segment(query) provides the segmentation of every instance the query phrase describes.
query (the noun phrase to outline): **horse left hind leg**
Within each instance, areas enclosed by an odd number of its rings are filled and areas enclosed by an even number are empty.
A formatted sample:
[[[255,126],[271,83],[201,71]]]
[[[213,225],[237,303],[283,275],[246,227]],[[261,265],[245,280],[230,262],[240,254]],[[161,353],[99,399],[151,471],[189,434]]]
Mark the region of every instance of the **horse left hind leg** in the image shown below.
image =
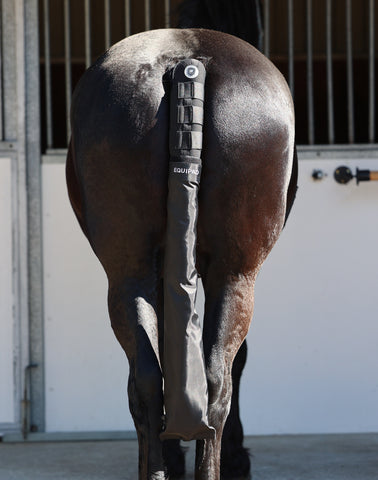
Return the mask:
[[[109,310],[112,326],[117,338],[127,355],[130,367],[128,386],[129,406],[135,425],[138,437],[139,449],[139,480],[165,480],[165,471],[162,450],[162,443],[159,436],[162,430],[163,402],[162,376],[158,358],[158,334],[156,310],[157,294],[152,274],[148,281],[148,276],[139,280],[126,279],[115,284],[110,281],[109,296]]]

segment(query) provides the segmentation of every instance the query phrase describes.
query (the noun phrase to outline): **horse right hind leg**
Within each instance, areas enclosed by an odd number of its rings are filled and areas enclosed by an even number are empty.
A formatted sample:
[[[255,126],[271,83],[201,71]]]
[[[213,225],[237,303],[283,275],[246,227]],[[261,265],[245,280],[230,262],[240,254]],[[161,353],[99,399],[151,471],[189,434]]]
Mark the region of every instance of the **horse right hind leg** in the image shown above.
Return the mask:
[[[162,452],[162,443],[159,436],[162,430],[163,402],[162,376],[158,358],[158,335],[156,309],[156,289],[154,284],[145,279],[141,280],[133,280],[129,279],[115,285],[110,285],[108,302],[112,327],[117,338],[127,355],[130,367],[128,386],[129,403],[130,411],[133,417],[138,437],[139,449],[139,480],[165,480],[165,470]]]
[[[243,445],[243,441],[244,437],[243,428],[240,417],[239,402],[239,395],[241,375],[245,365],[247,357],[247,344],[245,339],[234,359],[232,370],[232,387],[231,408],[225,424],[222,437],[221,458],[221,479],[234,478],[248,478],[250,471],[251,464],[249,451]]]
[[[224,279],[215,266],[216,261],[203,276],[205,295],[205,314],[203,332],[203,341],[206,365],[207,380],[209,391],[209,423],[217,430],[215,439],[198,441],[196,452],[196,480],[218,480],[222,478],[220,474],[221,450],[221,441],[224,427],[230,410],[232,393],[232,380],[231,373],[234,359],[245,338],[252,317],[253,305],[254,275],[226,275]]]
[[[185,475],[185,450],[181,447],[179,439],[172,439],[168,440],[163,440],[163,455],[165,463],[167,469],[168,477],[171,480],[181,478]]]

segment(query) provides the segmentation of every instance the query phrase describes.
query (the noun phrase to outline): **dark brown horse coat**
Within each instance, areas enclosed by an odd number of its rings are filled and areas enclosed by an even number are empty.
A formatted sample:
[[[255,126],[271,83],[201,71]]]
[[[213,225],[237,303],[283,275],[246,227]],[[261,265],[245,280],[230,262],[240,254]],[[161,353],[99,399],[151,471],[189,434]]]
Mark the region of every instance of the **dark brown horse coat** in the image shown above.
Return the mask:
[[[214,31],[196,29],[182,30],[169,29],[146,32],[127,38],[114,46],[87,71],[75,91],[72,107],[72,137],[67,160],[67,177],[70,200],[82,228],[106,272],[109,282],[109,311],[113,329],[130,362],[129,393],[130,408],[137,429],[140,451],[140,479],[164,479],[165,475],[160,435],[164,410],[162,375],[161,370],[163,342],[162,316],[163,306],[162,283],[166,227],[169,148],[169,81],[166,74],[183,58],[199,59],[206,67],[204,134],[198,218],[197,268],[202,278],[206,297],[203,342],[209,400],[208,412],[209,424],[216,429],[216,438],[198,441],[196,479],[219,479],[220,449],[223,428],[230,408],[232,388],[231,372],[233,361],[247,333],[252,316],[254,287],[258,271],[280,234],[295,194],[296,180],[293,170],[294,144],[294,114],[290,93],[283,77],[265,57],[249,44],[235,37]]]

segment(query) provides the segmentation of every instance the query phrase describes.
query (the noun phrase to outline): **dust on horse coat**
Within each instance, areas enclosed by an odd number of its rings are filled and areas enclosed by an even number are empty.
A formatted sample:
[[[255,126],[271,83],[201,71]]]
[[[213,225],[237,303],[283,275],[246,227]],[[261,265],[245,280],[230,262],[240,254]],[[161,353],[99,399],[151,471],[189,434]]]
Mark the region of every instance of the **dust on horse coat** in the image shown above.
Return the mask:
[[[164,413],[163,378],[161,367],[164,363],[163,332],[163,293],[162,284],[166,238],[169,149],[169,73],[182,59],[197,59],[205,66],[206,74],[202,160],[197,229],[196,267],[202,278],[205,294],[205,313],[203,327],[203,347],[208,393],[208,423],[215,431],[215,437],[198,440],[195,479],[220,479],[220,456],[222,433],[230,407],[232,392],[231,372],[234,358],[247,334],[253,311],[255,281],[259,269],[279,236],[294,197],[296,181],[293,171],[294,139],[294,112],[289,90],[281,74],[263,55],[243,40],[219,32],[197,29],[180,30],[168,29],[147,32],[130,37],[116,44],[87,71],[75,91],[72,107],[72,137],[67,160],[67,177],[70,200],[82,228],[107,275],[109,283],[108,303],[112,327],[129,360],[129,402],[139,439],[139,479],[165,479],[166,464],[169,472],[175,455],[181,455],[175,444],[161,441]]]

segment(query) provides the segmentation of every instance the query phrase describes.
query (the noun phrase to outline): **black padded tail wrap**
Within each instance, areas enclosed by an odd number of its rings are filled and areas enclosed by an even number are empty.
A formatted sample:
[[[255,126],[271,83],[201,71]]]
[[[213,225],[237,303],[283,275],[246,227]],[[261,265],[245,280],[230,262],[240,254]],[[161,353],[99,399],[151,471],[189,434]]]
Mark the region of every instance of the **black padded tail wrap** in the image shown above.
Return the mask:
[[[196,251],[198,204],[198,193],[201,171],[201,160],[205,72],[204,64],[194,59],[185,59],[177,64],[172,74],[170,105],[170,158],[168,186],[166,246],[165,250],[164,281],[164,400],[166,415],[166,425],[160,439],[180,439],[187,440],[213,438],[215,434],[214,428],[208,425],[207,411],[208,407],[208,396],[202,340],[202,329],[195,307],[197,288]]]

